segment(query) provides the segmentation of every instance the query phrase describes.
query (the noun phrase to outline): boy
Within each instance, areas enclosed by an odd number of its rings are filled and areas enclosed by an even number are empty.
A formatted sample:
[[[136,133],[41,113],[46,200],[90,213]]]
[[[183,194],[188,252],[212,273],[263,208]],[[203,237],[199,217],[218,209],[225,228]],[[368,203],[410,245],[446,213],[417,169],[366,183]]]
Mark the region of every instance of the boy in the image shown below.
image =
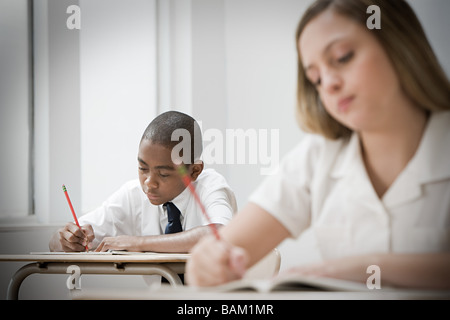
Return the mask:
[[[79,218],[82,231],[72,222],[68,223],[52,236],[49,245],[50,251],[85,251],[85,246],[96,251],[119,250],[165,252],[188,252],[201,237],[210,232],[207,221],[189,190],[183,183],[172,160],[172,150],[181,143],[172,139],[172,135],[176,129],[184,129],[190,136],[190,163],[186,163],[186,154],[181,155],[198,194],[210,217],[212,223],[219,227],[226,224],[237,210],[235,195],[223,177],[212,169],[203,169],[203,162],[199,160],[202,152],[202,138],[199,126],[193,118],[180,112],[170,111],[157,116],[148,126],[141,139],[138,154],[138,163],[139,179],[127,182],[98,208]]]

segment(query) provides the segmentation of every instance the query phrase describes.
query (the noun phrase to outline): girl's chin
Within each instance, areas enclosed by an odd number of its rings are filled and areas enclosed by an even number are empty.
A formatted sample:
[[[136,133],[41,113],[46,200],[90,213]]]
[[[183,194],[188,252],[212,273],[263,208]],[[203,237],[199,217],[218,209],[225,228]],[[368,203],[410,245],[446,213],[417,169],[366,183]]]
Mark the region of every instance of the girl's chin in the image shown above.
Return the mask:
[[[352,131],[357,132],[359,132],[374,129],[373,122],[373,121],[368,120],[363,117],[359,117],[356,115],[352,116],[349,116],[344,119],[341,117],[338,119],[335,118],[339,123]]]

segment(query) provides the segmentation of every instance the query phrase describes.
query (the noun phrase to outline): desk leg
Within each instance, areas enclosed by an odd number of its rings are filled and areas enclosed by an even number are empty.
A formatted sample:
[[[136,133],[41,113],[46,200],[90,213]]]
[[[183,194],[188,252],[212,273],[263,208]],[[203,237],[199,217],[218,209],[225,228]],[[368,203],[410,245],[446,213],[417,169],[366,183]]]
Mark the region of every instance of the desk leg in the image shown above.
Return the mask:
[[[27,265],[26,265],[19,269],[13,276],[10,281],[7,291],[7,295],[6,299],[9,300],[18,300],[19,290],[20,287],[24,279],[30,275],[36,273],[40,273],[42,268],[39,267],[37,263],[32,263]]]
[[[172,286],[184,286],[176,271],[176,267],[169,264],[171,267],[166,266],[162,264],[144,263],[124,263],[119,266],[111,264],[99,263],[79,263],[77,264],[80,268],[81,274],[115,274],[138,275],[159,275],[167,279]],[[46,266],[49,271],[45,273],[65,273],[60,271],[61,264],[55,263],[50,263]],[[65,269],[70,264],[63,264]],[[51,272],[52,270],[58,271],[60,272]]]
[[[170,268],[161,264],[143,263],[124,263],[119,266],[117,264],[109,263],[59,263],[49,262],[40,267],[38,263],[32,263],[24,266],[17,271],[10,280],[7,293],[7,300],[18,300],[19,290],[22,283],[25,278],[34,273],[45,274],[67,274],[67,268],[71,265],[76,265],[80,268],[81,274],[106,274],[141,275],[160,275],[167,279],[172,286],[183,286],[181,279],[173,269],[177,269],[175,265]]]

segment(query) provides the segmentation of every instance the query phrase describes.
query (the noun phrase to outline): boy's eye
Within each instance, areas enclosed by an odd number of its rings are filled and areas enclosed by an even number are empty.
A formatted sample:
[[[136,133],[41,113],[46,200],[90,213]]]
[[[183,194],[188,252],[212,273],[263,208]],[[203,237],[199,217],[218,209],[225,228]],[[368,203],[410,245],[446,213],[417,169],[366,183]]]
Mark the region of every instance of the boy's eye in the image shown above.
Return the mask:
[[[149,169],[143,167],[139,167],[141,166],[138,167],[139,171],[145,172]]]
[[[159,173],[159,176],[163,178],[169,177],[169,174],[167,174]]]

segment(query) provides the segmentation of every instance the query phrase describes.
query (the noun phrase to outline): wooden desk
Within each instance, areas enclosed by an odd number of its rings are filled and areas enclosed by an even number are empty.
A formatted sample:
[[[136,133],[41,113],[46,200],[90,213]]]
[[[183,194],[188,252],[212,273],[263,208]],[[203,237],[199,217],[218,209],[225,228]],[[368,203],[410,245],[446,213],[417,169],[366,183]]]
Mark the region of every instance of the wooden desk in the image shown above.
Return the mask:
[[[183,300],[184,302],[192,300],[213,300],[225,302],[231,300],[235,301],[244,300],[317,300],[450,300],[450,291],[414,290],[401,289],[397,290],[369,290],[365,292],[323,291],[280,291],[265,293],[250,291],[222,292],[196,290],[187,286],[174,288],[164,284],[160,289],[155,290],[137,289],[115,290],[93,289],[72,290],[72,299],[77,300]]]
[[[53,253],[51,254],[40,254],[0,255],[0,261],[21,262],[31,262],[22,267],[14,274],[9,283],[7,295],[7,300],[17,300],[21,284],[25,278],[32,274],[68,274],[68,266],[75,265],[79,267],[81,274],[139,275],[159,275],[167,279],[171,286],[182,286],[181,278],[177,275],[185,272],[185,264],[190,254],[155,253],[119,254],[105,253],[107,254],[83,253]]]

